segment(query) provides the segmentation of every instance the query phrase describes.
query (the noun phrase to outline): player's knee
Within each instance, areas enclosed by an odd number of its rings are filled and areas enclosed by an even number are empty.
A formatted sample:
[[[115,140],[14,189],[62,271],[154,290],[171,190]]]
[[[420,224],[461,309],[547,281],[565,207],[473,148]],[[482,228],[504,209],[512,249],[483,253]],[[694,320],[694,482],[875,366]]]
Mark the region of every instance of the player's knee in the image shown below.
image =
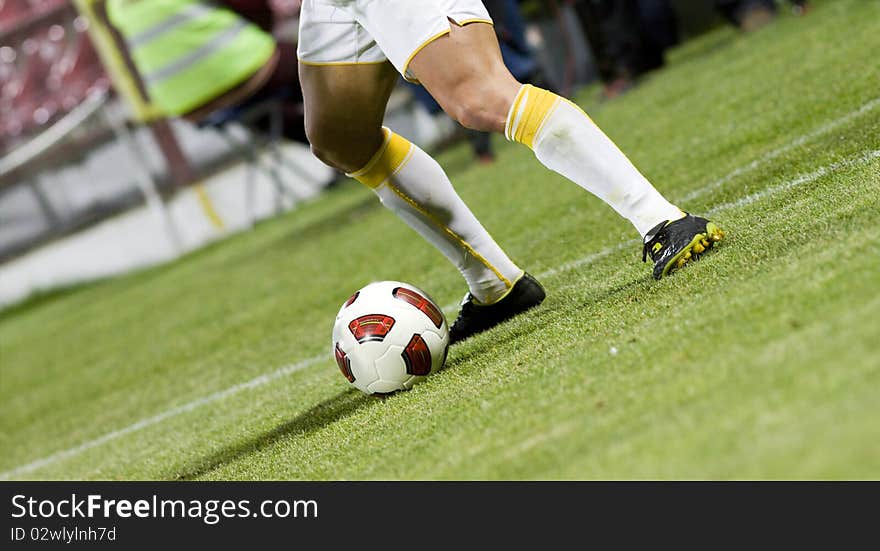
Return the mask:
[[[482,131],[490,130],[487,126],[487,114],[483,106],[476,101],[469,99],[463,99],[456,102],[450,114],[456,121],[466,128]]]
[[[345,171],[350,170],[346,162],[346,150],[336,137],[317,126],[306,124],[306,135],[310,145],[311,150],[314,156],[327,165],[337,169]]]
[[[459,86],[452,95],[452,99],[448,101],[447,113],[464,127],[476,130],[487,130],[486,125],[486,121],[488,114],[486,107],[481,100],[478,94],[477,87],[469,86]]]
[[[317,128],[306,126],[306,132],[313,155],[324,163],[341,171],[349,173],[357,171],[365,165],[380,146],[384,138],[382,133],[381,128],[366,130],[359,132],[349,129],[347,133],[340,134],[339,129],[344,127],[339,124],[335,125],[336,130]]]
[[[332,149],[324,148],[317,145],[312,141],[310,144],[311,151],[314,156],[325,164],[329,166],[340,170],[344,170],[344,168],[340,166],[337,160],[337,156]]]

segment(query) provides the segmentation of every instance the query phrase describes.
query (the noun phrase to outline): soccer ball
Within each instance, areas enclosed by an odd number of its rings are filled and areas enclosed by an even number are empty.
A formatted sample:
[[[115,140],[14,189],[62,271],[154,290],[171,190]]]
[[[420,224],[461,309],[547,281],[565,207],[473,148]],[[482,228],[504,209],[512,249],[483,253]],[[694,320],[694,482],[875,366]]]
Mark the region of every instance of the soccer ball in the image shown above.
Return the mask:
[[[442,312],[426,293],[411,285],[394,281],[383,281],[370,284],[356,292],[343,304],[337,315],[332,334],[334,355],[339,368],[350,384],[367,394],[381,394],[408,389],[442,367],[446,357],[449,341],[448,325]]]

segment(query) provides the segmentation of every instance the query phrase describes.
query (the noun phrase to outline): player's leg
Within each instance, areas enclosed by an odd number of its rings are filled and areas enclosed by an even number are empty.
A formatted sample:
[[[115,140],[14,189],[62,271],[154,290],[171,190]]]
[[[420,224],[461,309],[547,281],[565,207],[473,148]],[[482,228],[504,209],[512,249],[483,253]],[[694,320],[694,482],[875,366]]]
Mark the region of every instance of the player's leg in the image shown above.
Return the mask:
[[[447,113],[466,126],[477,130],[501,132],[509,139],[526,145],[533,149],[539,161],[599,197],[632,223],[644,239],[646,252],[655,262],[654,274],[657,278],[680,266],[721,238],[722,234],[716,226],[704,219],[687,215],[663,197],[615,145],[578,106],[551,92],[517,82],[504,67],[495,35],[490,25],[481,23],[460,26],[450,22],[450,33],[432,41],[417,51],[405,68],[425,86]]]
[[[355,172],[369,161],[385,140],[382,127],[386,105],[396,81],[396,74],[387,62],[377,63],[321,65],[299,64],[299,77],[303,93],[306,133],[314,154],[325,163],[347,173]]]
[[[494,305],[492,316],[480,318],[483,329],[543,299],[542,289],[507,257],[459,197],[439,164],[417,146],[382,126],[385,106],[398,76],[390,63],[322,66],[300,64],[300,75],[305,101],[306,128],[314,153],[325,162],[342,170],[372,189],[384,205],[436,247],[460,270],[467,282],[472,296],[482,305]],[[453,340],[459,340],[465,336],[461,327],[453,329]]]

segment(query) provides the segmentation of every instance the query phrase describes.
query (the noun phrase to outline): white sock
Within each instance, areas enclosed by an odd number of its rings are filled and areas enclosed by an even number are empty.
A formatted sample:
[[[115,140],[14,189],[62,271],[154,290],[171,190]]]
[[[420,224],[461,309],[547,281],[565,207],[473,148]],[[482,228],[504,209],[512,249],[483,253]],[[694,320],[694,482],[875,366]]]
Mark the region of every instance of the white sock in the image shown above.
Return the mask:
[[[593,122],[581,109],[571,102],[551,92],[525,84],[520,90],[509,112],[505,133],[507,139],[528,145],[542,164],[569,179],[600,198],[633,224],[642,237],[661,221],[680,219],[685,214],[662,196],[617,147]]]
[[[466,280],[471,293],[480,303],[489,304],[503,298],[523,272],[506,255],[474,216],[455,191],[444,171],[437,162],[421,149],[384,127],[385,139],[383,145],[363,169],[349,175],[374,190],[385,207],[390,209],[444,254],[460,271]]]

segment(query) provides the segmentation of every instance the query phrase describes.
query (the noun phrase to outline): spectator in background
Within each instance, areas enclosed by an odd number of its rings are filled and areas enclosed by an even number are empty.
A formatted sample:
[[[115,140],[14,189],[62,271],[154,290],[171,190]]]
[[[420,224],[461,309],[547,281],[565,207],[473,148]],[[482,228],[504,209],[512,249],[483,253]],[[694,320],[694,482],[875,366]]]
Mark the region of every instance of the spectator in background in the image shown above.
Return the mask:
[[[606,99],[613,98],[631,88],[639,77],[664,65],[664,52],[679,42],[677,19],[669,0],[577,0],[575,8],[593,52],[600,78],[604,85],[603,94]]]
[[[776,1],[772,0],[715,0],[715,5],[719,12],[730,22],[744,31],[748,32],[758,29],[773,20],[777,11]],[[799,15],[807,12],[809,6],[807,0],[790,0],[794,11]]]
[[[138,76],[141,94],[164,115],[181,117],[198,123],[217,117],[224,119],[231,113],[270,98],[282,100],[282,133],[288,139],[306,142],[302,106],[302,96],[297,74],[296,43],[277,39],[271,34],[276,14],[293,16],[299,9],[299,0],[226,0],[214,4],[176,0],[106,0],[106,17],[121,44],[125,44],[132,72]],[[229,40],[213,45],[216,33],[242,26]],[[265,121],[256,125],[257,129],[267,131],[269,123]],[[201,51],[200,55],[190,60],[192,51]],[[154,22],[146,28],[141,24],[143,20]],[[214,49],[204,51],[209,45]]]
[[[296,55],[296,43],[292,40],[274,35],[277,59],[266,81],[252,93],[235,102],[231,107],[232,111],[243,109],[271,98],[280,99],[282,112],[282,134],[286,139],[308,144],[305,134],[302,94],[298,77],[298,61]],[[301,0],[224,0],[220,3],[257,26],[266,33],[271,35],[278,22],[283,19],[297,16],[301,6]],[[191,114],[187,118],[200,119],[205,112],[217,111],[214,106],[208,105],[198,113]],[[270,123],[265,119],[255,123],[254,128],[268,133]]]

